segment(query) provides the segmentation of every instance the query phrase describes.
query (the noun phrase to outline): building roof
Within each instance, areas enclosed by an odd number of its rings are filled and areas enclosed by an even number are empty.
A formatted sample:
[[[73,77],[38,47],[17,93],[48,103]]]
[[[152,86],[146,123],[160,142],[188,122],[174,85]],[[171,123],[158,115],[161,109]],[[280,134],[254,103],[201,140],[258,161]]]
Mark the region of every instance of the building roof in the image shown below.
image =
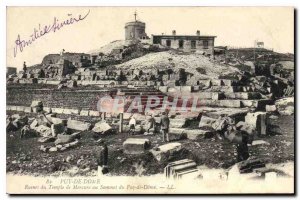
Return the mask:
[[[191,38],[198,39],[211,38],[215,38],[218,36],[211,36],[199,35],[201,36],[195,35],[151,35],[154,37],[169,38],[188,38],[186,37]]]

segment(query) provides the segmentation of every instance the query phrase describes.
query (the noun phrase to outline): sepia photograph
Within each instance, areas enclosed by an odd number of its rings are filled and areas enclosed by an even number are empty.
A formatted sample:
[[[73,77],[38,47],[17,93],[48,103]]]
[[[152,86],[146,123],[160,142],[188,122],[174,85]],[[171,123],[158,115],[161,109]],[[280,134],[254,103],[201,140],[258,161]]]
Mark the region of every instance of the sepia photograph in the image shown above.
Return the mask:
[[[54,6],[50,7],[6,6],[6,136],[6,183],[6,193],[12,194],[295,194],[295,69],[295,7],[148,7]]]

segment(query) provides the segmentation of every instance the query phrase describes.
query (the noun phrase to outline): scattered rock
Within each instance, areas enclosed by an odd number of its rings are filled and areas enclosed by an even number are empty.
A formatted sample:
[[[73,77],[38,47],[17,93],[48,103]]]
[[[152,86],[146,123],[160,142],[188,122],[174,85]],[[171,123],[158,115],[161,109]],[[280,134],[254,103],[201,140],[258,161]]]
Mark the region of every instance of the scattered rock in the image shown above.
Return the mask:
[[[51,147],[49,150],[49,152],[57,152],[58,150],[58,148],[56,147]]]
[[[69,143],[73,141],[74,141],[75,137],[71,135],[66,135],[58,134],[57,136],[57,140],[55,140],[55,143],[56,145],[61,144]]]
[[[38,139],[38,142],[43,143],[53,142],[57,139],[55,137],[49,136],[47,137],[42,137]]]
[[[269,145],[271,144],[263,140],[255,140],[253,141],[251,146],[259,145],[266,144],[264,145]]]

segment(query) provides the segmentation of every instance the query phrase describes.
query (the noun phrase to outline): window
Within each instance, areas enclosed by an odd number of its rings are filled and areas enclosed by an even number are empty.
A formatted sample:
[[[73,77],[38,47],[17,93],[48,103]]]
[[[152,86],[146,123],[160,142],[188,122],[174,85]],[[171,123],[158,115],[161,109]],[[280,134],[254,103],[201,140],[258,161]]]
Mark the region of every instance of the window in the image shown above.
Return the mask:
[[[183,40],[179,40],[179,48],[182,49],[184,44],[184,41]]]
[[[193,40],[191,42],[191,47],[192,49],[196,49],[196,42],[197,41]]]
[[[171,40],[166,40],[166,43],[167,47],[171,47]]]
[[[206,40],[204,41],[203,42],[203,47],[204,49],[208,49],[208,41]]]

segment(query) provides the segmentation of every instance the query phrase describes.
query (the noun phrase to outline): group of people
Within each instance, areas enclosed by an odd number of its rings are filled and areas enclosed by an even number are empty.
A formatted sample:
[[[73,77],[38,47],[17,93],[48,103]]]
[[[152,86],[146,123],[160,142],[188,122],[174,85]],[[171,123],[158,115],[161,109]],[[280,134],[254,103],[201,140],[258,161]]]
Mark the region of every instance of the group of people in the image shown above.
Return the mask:
[[[150,114],[147,118],[145,123],[145,127],[146,133],[155,132],[159,132],[162,134],[162,138],[163,142],[168,142],[170,141],[169,136],[169,129],[170,121],[167,113],[166,112],[162,112],[160,116],[159,116],[157,120],[155,120],[154,116]],[[134,116],[132,116],[129,121],[129,134],[133,135],[136,131],[136,120]]]

